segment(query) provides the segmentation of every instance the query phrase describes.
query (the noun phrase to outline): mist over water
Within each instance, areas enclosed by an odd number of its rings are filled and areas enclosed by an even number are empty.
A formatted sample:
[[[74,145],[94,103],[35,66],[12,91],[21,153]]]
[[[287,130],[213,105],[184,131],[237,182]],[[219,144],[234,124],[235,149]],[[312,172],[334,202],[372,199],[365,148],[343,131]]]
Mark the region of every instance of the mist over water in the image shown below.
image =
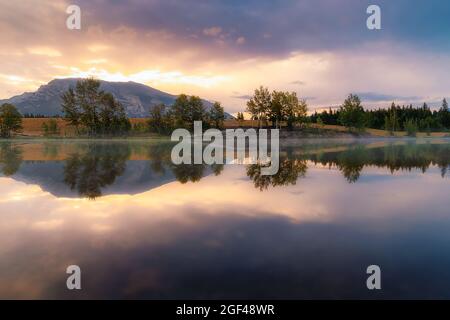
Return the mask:
[[[450,140],[381,140],[353,141],[312,141],[284,146],[280,151],[280,170],[275,176],[263,176],[259,165],[172,165],[170,157],[172,144],[164,142],[134,141],[45,141],[0,142],[0,298],[247,298],[450,298],[450,211],[449,182]],[[75,292],[66,290],[66,267],[72,264],[81,266],[83,290]],[[373,264],[380,265],[382,272],[382,290],[375,292],[366,289],[366,267]]]

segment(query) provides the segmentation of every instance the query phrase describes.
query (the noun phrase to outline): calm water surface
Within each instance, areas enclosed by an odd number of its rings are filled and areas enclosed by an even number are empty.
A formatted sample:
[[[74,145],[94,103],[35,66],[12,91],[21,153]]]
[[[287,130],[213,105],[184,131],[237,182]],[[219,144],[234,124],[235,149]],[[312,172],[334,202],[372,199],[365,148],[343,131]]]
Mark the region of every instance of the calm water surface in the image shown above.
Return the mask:
[[[337,141],[300,143],[282,148],[279,174],[271,177],[260,176],[260,167],[253,165],[204,166],[198,165],[173,166],[170,161],[171,146],[167,143],[138,141],[129,142],[37,141],[0,142],[0,298],[155,298],[164,299],[187,298],[272,298],[308,299],[315,298],[450,298],[450,171],[450,140],[349,142]],[[65,268],[74,263],[82,268],[82,291],[67,291]],[[366,289],[366,267],[373,264],[380,265],[382,273],[382,290],[375,292]]]

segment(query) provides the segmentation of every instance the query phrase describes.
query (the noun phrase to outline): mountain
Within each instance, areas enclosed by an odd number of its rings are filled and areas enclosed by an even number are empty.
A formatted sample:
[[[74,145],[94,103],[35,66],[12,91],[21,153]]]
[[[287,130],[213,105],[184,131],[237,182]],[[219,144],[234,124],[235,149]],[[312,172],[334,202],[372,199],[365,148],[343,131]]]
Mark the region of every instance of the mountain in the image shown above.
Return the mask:
[[[101,80],[101,90],[112,93],[117,100],[123,105],[129,117],[141,118],[148,116],[150,108],[160,103],[168,105],[172,105],[176,98],[175,96],[142,84],[134,82],[111,82]],[[56,79],[51,81],[47,84],[42,86],[35,92],[29,92],[18,95],[8,99],[0,100],[0,104],[6,103],[10,103],[16,106],[22,114],[38,114],[48,116],[58,115],[62,114],[61,109],[61,95],[71,87],[75,88],[76,82],[81,79],[73,78],[66,79]],[[212,104],[210,101],[203,100],[206,109],[211,108]],[[230,114],[226,113],[226,118],[233,118]]]

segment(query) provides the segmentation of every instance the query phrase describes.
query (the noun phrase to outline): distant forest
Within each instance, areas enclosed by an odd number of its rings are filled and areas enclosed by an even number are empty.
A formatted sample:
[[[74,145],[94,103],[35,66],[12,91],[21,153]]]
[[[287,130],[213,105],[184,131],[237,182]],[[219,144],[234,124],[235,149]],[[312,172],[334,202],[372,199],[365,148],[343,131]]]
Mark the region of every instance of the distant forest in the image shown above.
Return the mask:
[[[25,113],[24,113],[22,117],[25,118],[61,118],[61,115],[55,114],[57,115],[50,116],[41,114]]]
[[[407,106],[401,106],[394,103],[387,109],[380,108],[372,110],[367,110],[360,106],[359,98],[351,95],[353,102],[347,102],[337,110],[329,109],[319,113],[316,111],[310,117],[311,122],[315,123],[333,125],[346,125],[344,118],[347,112],[353,113],[351,126],[385,130],[392,132],[397,131],[405,131],[409,132],[420,131],[424,132],[439,131],[446,131],[450,129],[450,111],[446,99],[443,99],[442,104],[439,110],[433,110],[425,103],[421,106],[415,107],[411,104]]]

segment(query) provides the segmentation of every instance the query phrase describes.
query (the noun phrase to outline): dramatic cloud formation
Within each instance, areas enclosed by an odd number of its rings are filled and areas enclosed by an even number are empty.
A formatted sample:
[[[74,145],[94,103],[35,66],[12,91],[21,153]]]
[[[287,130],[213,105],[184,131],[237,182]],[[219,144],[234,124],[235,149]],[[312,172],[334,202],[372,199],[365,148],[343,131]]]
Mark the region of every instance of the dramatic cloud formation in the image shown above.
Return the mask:
[[[261,0],[150,0],[109,1],[105,0],[79,0],[74,2],[82,8],[82,30],[70,30],[66,28],[66,9],[73,1],[27,0],[16,2],[0,0],[0,99],[32,90],[56,77],[87,76],[91,75],[107,80],[140,82],[176,94],[183,92],[221,101],[229,112],[241,111],[245,105],[245,99],[261,84],[273,89],[297,91],[301,97],[316,97],[308,101],[312,107],[324,107],[340,104],[349,92],[359,92],[366,106],[386,106],[388,101],[395,100],[399,103],[435,102],[450,94],[450,81],[446,71],[450,58],[447,38],[450,33],[450,3],[436,0],[424,1],[416,0],[378,1],[358,0],[294,0],[279,1]],[[367,8],[371,4],[379,4],[382,15],[382,29],[374,31],[366,29]]]

